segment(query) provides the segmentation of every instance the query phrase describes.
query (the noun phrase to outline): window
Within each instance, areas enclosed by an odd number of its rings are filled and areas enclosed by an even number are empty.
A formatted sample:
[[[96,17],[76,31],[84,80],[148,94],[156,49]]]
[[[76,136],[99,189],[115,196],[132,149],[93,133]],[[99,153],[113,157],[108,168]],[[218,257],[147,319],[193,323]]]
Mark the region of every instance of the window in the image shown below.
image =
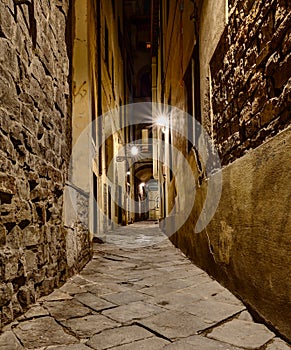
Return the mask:
[[[112,89],[112,93],[115,100],[115,76],[114,63],[114,59],[112,55],[111,65],[112,71],[111,75]]]
[[[122,111],[123,111],[121,105],[122,107],[122,102],[120,98],[119,99],[119,128],[122,128],[123,126],[123,121],[122,116],[123,118]]]
[[[97,120],[98,128],[98,142],[99,146],[98,155],[98,165],[99,175],[102,175],[102,169],[103,165],[102,156],[102,134],[103,136],[102,127],[102,120],[103,120],[100,116]]]
[[[105,58],[105,63],[107,67],[108,71],[109,69],[109,36],[107,23],[105,21],[105,56],[104,60]]]
[[[94,83],[93,81],[92,88],[91,105],[91,118],[92,134],[92,138],[95,144],[96,144],[96,114],[95,97],[95,88]]]
[[[194,121],[194,119],[201,124],[201,118],[200,95],[200,79],[199,56],[199,48],[198,44],[199,40],[197,38],[197,43],[194,48],[192,56],[185,74],[184,79],[186,90],[186,106],[188,114],[194,117],[189,119],[188,132],[188,153],[197,141],[199,137],[200,131],[198,127],[194,127],[198,125]]]
[[[120,17],[118,17],[118,43],[122,57],[123,57],[123,37],[121,27]]]
[[[173,153],[172,136],[171,129],[170,127],[169,136],[169,166],[170,170],[169,168],[170,176],[170,181],[172,181],[173,177]]]
[[[170,8],[170,0],[167,0],[166,7],[166,18],[167,24],[169,20]]]
[[[97,202],[98,198],[98,179],[95,173],[93,173],[93,233],[97,233],[98,224],[97,215],[98,206]]]
[[[111,204],[112,200],[111,191],[111,186],[108,186],[108,198],[107,196],[108,200],[108,217],[110,221],[112,218],[112,211]]]

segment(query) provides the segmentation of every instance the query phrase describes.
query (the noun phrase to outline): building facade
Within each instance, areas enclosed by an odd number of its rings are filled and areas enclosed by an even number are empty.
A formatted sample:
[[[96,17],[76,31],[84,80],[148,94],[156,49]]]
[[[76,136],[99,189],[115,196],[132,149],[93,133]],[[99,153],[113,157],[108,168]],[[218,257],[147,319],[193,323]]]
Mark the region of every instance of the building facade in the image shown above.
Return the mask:
[[[163,134],[159,126],[156,131],[159,140],[165,140],[164,158],[169,167],[156,166],[155,175],[164,186],[163,202],[164,216],[169,216],[167,225],[173,226],[189,203],[186,197],[178,200],[176,194],[181,191],[181,187],[191,185],[178,158],[170,151],[177,148],[192,167],[195,180],[194,204],[187,220],[170,239],[195,262],[242,299],[255,316],[262,319],[287,338],[291,339],[290,306],[290,228],[290,83],[290,1],[263,1],[259,0],[243,1],[210,0],[198,1],[183,0],[178,1],[162,1],[159,13],[159,41],[157,49],[153,56],[153,100],[177,107],[191,115],[178,134],[173,126],[165,129]],[[207,159],[211,158],[212,150],[203,145],[202,128],[208,134],[219,155],[220,161],[212,173],[207,170]],[[197,229],[199,218],[211,211],[211,197],[216,200],[216,190],[221,192],[220,199],[210,223]],[[173,113],[167,118],[174,126],[177,119]],[[221,187],[211,187],[214,182],[220,183]],[[170,175],[171,166],[176,176]],[[176,213],[171,211],[175,205]],[[207,205],[207,196],[211,196]]]
[[[71,148],[71,102],[70,98],[68,44],[66,37],[68,30],[68,1],[49,2],[31,1],[24,2],[8,0],[0,3],[1,86],[1,106],[0,129],[1,144],[0,157],[1,177],[0,198],[1,202],[0,237],[0,325],[7,323],[20,314],[41,295],[47,294],[62,283],[73,273],[81,268],[91,258],[91,245],[88,233],[79,224],[73,228],[76,234],[71,237],[76,243],[78,238],[78,248],[72,255],[68,250],[68,231],[63,222],[64,189],[68,176]]]
[[[128,137],[127,128],[122,128],[126,123],[126,114],[123,106],[132,98],[132,88],[127,78],[132,75],[130,64],[125,64],[129,59],[129,40],[124,29],[122,2],[114,1],[58,1],[54,2],[9,0],[0,3],[1,87],[1,98],[0,135],[1,139],[0,164],[0,327],[16,318],[39,297],[49,293],[82,268],[92,257],[92,237],[101,235],[118,225],[127,223],[126,201],[131,196],[127,186],[126,163],[116,163],[112,158],[124,145]]]

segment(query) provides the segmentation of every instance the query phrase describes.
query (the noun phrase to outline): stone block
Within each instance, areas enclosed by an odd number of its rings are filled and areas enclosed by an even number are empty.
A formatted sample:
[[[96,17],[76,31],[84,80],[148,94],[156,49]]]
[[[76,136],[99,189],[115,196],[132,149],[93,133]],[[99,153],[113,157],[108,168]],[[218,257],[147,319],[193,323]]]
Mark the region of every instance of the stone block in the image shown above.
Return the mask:
[[[20,249],[22,246],[22,230],[17,226],[13,226],[13,227],[9,232],[7,235],[7,247],[8,247],[12,249]]]
[[[104,294],[103,299],[105,299],[117,305],[121,305],[131,303],[129,302],[141,301],[146,299],[146,296],[142,293],[134,291],[127,291],[125,292],[116,293],[105,295]]]
[[[282,44],[282,53],[283,55],[287,55],[290,51],[291,45],[291,30],[289,29],[286,34]]]
[[[132,322],[133,320],[145,318],[162,312],[164,311],[163,309],[157,306],[145,303],[146,302],[137,301],[139,302],[133,302],[127,305],[123,305],[115,308],[103,311],[103,314],[119,322]]]
[[[83,317],[88,315],[92,313],[92,310],[91,310],[87,307],[76,300],[70,300],[66,299],[68,300],[44,301],[44,306],[48,309],[51,314],[56,320],[61,321],[68,320],[75,317]],[[46,297],[48,298],[44,298],[44,300],[50,299],[50,296]]]
[[[10,129],[12,124],[13,124],[13,121],[7,110],[3,108],[0,108],[0,117],[1,115],[0,122],[0,128],[4,133],[5,135],[9,134]]]
[[[239,350],[242,348],[238,348],[225,343],[220,342],[207,338],[203,336],[193,335],[195,336],[188,337],[179,341],[173,343],[162,349],[167,350],[192,350],[196,349],[203,350]]]
[[[279,0],[277,7],[276,5],[275,14],[275,28],[276,28],[280,27],[286,18],[287,14],[288,14],[288,10],[285,4],[284,0]],[[289,14],[290,16],[290,11]]]
[[[49,44],[45,35],[43,34],[44,33],[40,34],[40,40],[42,41],[41,50],[42,51],[38,51],[39,56],[45,68],[50,74],[51,76],[55,76],[56,71],[55,68],[56,63],[54,59],[52,51],[52,47]]]
[[[277,98],[273,98],[268,101],[267,102],[264,107],[262,111],[259,113],[260,123],[262,127],[264,127],[272,120],[276,117],[277,117],[277,109],[276,107],[278,100]]]
[[[209,326],[200,318],[185,312],[178,311],[174,310],[169,310],[154,316],[152,316],[140,321],[141,324],[150,329],[161,334],[169,339],[174,340],[190,336],[196,334],[198,330],[201,330]]]
[[[264,20],[260,29],[260,33],[261,35],[259,36],[260,40],[260,46],[263,47],[264,47],[266,43],[271,41],[273,35],[275,30],[274,27],[274,17],[272,12],[270,12]]]
[[[213,325],[234,316],[239,312],[245,309],[244,305],[240,305],[230,304],[210,299],[208,300],[203,300],[190,304],[187,308],[187,312],[200,318],[206,323],[210,325]]]
[[[5,64],[5,66],[7,70],[15,80],[18,80],[19,75],[19,71],[16,53],[12,43],[9,40],[2,38],[0,40],[0,49],[1,55],[0,60],[0,64]],[[8,18],[8,22],[11,16],[11,14]]]
[[[249,121],[245,123],[245,132],[246,138],[252,138],[254,134],[256,134],[260,129],[260,118],[257,116],[253,116]]]
[[[279,64],[278,69],[274,72],[273,77],[276,89],[282,89],[283,85],[287,82],[291,75],[291,52],[284,60],[284,61]]]
[[[75,297],[77,300],[86,306],[98,312],[103,311],[101,310],[109,309],[117,305],[115,304],[110,302],[101,298],[100,298],[93,294],[88,292],[89,293],[83,293]]]
[[[76,318],[61,322],[67,328],[74,334],[79,338],[86,338],[91,337],[96,334],[104,330],[116,327],[118,327],[120,324],[102,315],[99,314],[95,315],[91,315],[76,319]]]
[[[42,177],[47,177],[47,165],[44,159],[37,157],[35,159],[35,170],[41,178]]]
[[[45,278],[42,283],[41,288],[41,293],[42,295],[46,295],[52,292],[54,288],[55,284],[54,282],[54,278],[52,277],[48,278]]]
[[[30,225],[26,227],[25,227],[23,231],[23,245],[26,247],[34,246],[38,245],[43,242],[44,238],[45,237],[42,237],[39,231],[39,227],[36,225]]]
[[[28,250],[24,252],[25,258],[25,264],[27,273],[31,272],[32,271],[37,270],[37,253],[34,252],[30,250]]]
[[[46,187],[38,186],[37,185],[30,193],[30,200],[34,202],[38,202],[43,201],[48,198],[49,191]],[[44,216],[40,217],[40,218],[42,222],[45,222],[45,218]]]
[[[49,317],[44,317],[36,319],[22,322],[14,328],[14,332],[20,340],[23,345],[28,349],[44,347],[56,345],[65,345],[69,348],[70,344],[73,344],[79,342],[76,338],[64,332],[61,326],[57,324],[53,318]]]
[[[38,270],[31,273],[28,269],[28,271],[27,275],[30,276],[31,276],[31,278],[35,283],[39,285],[40,284],[43,282],[46,276],[46,271],[48,270],[44,267],[40,268],[40,267],[37,269]],[[42,293],[43,292],[39,293],[42,294]],[[41,287],[40,289],[42,290]]]
[[[210,338],[225,342],[232,345],[246,348],[251,349],[256,349],[263,346],[276,336],[263,325],[251,322],[235,319],[217,327],[207,335]]]
[[[16,194],[16,181],[15,177],[12,176],[5,173],[0,173],[0,191],[5,193],[12,194]]]
[[[30,305],[35,303],[35,292],[33,287],[31,286],[22,286],[17,293],[17,298],[22,308],[25,309]]]
[[[142,339],[151,338],[153,334],[146,330],[140,327],[134,325],[132,326],[122,327],[106,330],[92,337],[88,343],[87,341],[87,345],[97,350],[101,350],[111,348],[115,346],[132,343]],[[152,349],[151,347],[148,348]]]
[[[18,269],[19,253],[12,250],[6,248],[4,251],[0,252],[0,262],[1,262],[4,269],[4,274],[3,278],[7,281],[12,280],[18,277]]]
[[[157,350],[164,349],[164,347],[168,344],[170,344],[170,342],[164,339],[156,337],[152,337],[147,339],[141,340],[128,344],[115,347],[111,348],[113,350],[133,350],[137,349],[142,350],[148,350],[146,349]]]
[[[13,38],[15,30],[15,21],[10,11],[9,10],[8,6],[1,4],[0,7],[0,22],[1,24],[0,29],[3,34],[3,36],[7,39],[11,40]],[[9,0],[10,3],[13,3],[11,2],[13,1]],[[13,6],[14,5],[10,6],[13,7]]]
[[[18,339],[17,339],[12,331],[8,331],[3,333],[0,335],[0,348],[7,350],[24,350]]]
[[[13,305],[13,301],[9,303],[9,304],[2,307],[1,323],[4,325],[5,324],[12,322],[15,316],[16,314],[17,316],[17,311],[15,314],[14,312]]]
[[[35,135],[37,124],[38,126],[38,122],[35,114],[32,108],[28,108],[28,106],[24,105],[23,104],[21,111],[21,117],[25,126],[29,131],[31,135]]]
[[[5,246],[6,242],[6,234],[7,232],[3,224],[0,223],[0,248],[4,246]]]
[[[11,302],[13,293],[13,287],[11,283],[1,283],[0,286],[0,307],[6,306]]]

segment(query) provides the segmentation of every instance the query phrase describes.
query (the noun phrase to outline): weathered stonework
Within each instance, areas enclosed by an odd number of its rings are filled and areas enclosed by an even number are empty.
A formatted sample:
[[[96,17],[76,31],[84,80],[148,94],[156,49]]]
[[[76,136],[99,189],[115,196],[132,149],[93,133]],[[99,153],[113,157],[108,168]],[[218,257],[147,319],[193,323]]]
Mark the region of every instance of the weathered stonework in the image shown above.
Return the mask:
[[[81,267],[90,258],[90,243],[83,229],[78,238],[82,257],[77,265],[78,255],[70,268],[68,267],[66,242],[68,233],[62,222],[63,193],[68,171],[68,166],[71,149],[71,125],[70,94],[68,81],[69,71],[69,61],[66,43],[66,33],[68,6],[69,1],[65,0],[51,1],[29,1],[25,4],[15,5],[13,0],[0,0],[0,189],[0,328],[20,314],[41,295],[49,293],[57,286],[63,283],[74,270]]]
[[[168,58],[158,68],[158,85],[163,85],[156,97],[193,114],[202,124],[216,144],[221,158],[222,168],[216,175],[208,175],[210,179],[204,179],[205,164],[198,164],[195,150],[185,146],[181,137],[172,134],[172,144],[184,153],[192,168],[196,184],[196,192],[190,193],[195,199],[191,214],[183,225],[171,238],[172,242],[196,263],[243,300],[254,315],[291,341],[290,315],[290,292],[291,288],[290,255],[291,232],[290,213],[290,93],[291,89],[290,52],[290,1],[280,0],[276,1],[252,0],[241,1],[229,0],[227,10],[225,0],[200,0],[195,1],[185,0],[183,10],[171,2],[168,18],[164,18],[164,57]],[[198,219],[207,210],[205,200],[211,193],[211,180],[217,179],[222,174],[222,192],[218,207],[210,223],[200,232],[194,232]],[[188,202],[184,197],[174,198],[174,183],[167,180],[167,207],[179,206],[180,213],[187,209]],[[187,185],[190,181],[174,157],[172,164],[176,165],[175,176]],[[178,215],[170,219],[171,226],[180,221]],[[190,77],[188,73],[193,66],[190,58],[194,58],[194,71]],[[189,13],[193,14],[194,25],[190,18]],[[195,68],[199,65],[199,75]],[[193,28],[195,24],[196,38]],[[184,85],[180,82],[184,78]]]
[[[226,164],[242,156],[247,150],[255,148],[267,139],[273,136],[290,124],[291,58],[290,50],[291,46],[290,33],[291,15],[288,1],[247,1],[236,3],[234,7],[230,7],[228,23],[223,33],[210,64],[212,80],[214,124],[215,140],[220,152],[222,163]]]

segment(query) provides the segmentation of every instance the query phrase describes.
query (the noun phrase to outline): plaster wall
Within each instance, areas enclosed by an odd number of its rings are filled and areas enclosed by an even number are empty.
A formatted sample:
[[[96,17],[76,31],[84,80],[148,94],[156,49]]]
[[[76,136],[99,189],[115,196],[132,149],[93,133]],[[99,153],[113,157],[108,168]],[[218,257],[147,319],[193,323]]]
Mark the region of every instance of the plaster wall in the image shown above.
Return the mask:
[[[267,1],[253,0],[242,2],[231,2],[226,12],[225,2],[197,1],[198,12],[201,108],[203,125],[212,137],[218,150],[222,164],[222,193],[218,208],[213,219],[201,233],[195,233],[195,227],[205,202],[209,181],[203,177],[203,163],[200,170],[193,150],[187,152],[186,141],[177,135],[172,134],[172,144],[182,152],[191,164],[196,184],[195,202],[189,219],[170,239],[196,263],[230,289],[246,303],[257,317],[263,320],[287,338],[291,340],[290,317],[290,256],[288,252],[290,244],[290,93],[290,42],[290,4],[285,1]],[[166,36],[172,39],[165,46],[165,57],[170,57],[165,76],[165,102],[171,90],[171,103],[182,109],[187,110],[184,87],[180,85],[181,67],[187,66],[192,52],[180,52],[181,41],[195,40],[190,24],[183,20],[183,39],[177,29],[171,34],[171,24],[178,18],[171,6],[169,22],[166,28]],[[177,201],[174,194],[181,192],[181,184],[188,184],[178,159],[173,159],[176,174],[180,179],[168,184],[168,207]],[[182,213],[188,201],[182,196],[179,200],[178,207]],[[186,56],[188,61],[183,63]]]

